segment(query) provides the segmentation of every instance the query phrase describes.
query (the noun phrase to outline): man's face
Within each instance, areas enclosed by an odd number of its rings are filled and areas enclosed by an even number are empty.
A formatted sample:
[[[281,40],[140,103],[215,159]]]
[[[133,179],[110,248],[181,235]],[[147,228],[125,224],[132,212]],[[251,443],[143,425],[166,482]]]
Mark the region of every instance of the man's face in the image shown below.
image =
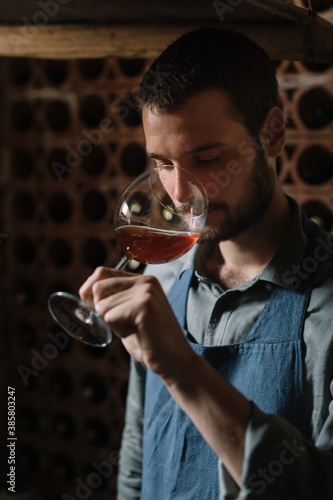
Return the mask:
[[[143,108],[143,125],[146,138],[147,155],[155,160],[157,165],[172,164],[192,172],[206,188],[209,200],[209,212],[205,228],[200,239],[201,243],[210,242],[217,243],[225,240],[234,239],[256,223],[265,212],[272,198],[276,179],[273,168],[269,166],[264,151],[259,151],[260,147],[259,140],[251,141],[247,129],[232,110],[226,97],[219,90],[207,90],[199,93],[188,100],[179,110],[169,114],[165,114]]]

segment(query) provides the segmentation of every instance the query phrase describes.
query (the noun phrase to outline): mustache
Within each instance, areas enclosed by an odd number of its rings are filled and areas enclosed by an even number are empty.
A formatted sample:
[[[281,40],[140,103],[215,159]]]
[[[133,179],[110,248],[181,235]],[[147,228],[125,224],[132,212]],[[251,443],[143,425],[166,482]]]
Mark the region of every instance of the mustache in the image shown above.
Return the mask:
[[[226,203],[220,202],[209,202],[208,211],[217,210],[222,211],[228,213],[230,212],[230,208],[229,207]]]

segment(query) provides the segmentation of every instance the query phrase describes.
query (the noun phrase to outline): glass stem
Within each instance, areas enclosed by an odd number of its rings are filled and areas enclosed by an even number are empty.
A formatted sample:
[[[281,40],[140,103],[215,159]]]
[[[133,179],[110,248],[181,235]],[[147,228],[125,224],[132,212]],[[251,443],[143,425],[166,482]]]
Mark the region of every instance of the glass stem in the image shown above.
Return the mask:
[[[124,255],[115,267],[115,269],[119,270],[123,270],[132,259],[133,258],[127,257],[128,256]]]

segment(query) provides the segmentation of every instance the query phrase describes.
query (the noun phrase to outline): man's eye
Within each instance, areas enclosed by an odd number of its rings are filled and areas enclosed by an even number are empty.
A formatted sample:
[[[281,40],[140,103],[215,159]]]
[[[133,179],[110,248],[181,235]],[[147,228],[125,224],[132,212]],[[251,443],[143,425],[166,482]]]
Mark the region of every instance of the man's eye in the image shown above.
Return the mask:
[[[156,161],[156,167],[167,166],[173,166],[173,164],[167,161]]]
[[[211,159],[198,159],[199,164],[204,165],[211,166],[218,162],[221,158],[221,155],[219,155]]]

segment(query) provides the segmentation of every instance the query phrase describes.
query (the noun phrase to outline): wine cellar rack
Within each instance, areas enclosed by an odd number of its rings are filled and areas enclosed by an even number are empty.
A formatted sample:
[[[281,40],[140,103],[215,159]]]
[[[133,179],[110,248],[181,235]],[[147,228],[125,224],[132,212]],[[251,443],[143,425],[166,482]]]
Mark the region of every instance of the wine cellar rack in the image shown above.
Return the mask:
[[[1,241],[1,267],[3,278],[1,357],[6,367],[8,385],[16,387],[17,403],[17,453],[21,461],[17,481],[22,490],[28,489],[42,498],[57,499],[92,493],[96,499],[113,499],[116,494],[117,460],[123,423],[129,364],[129,357],[117,338],[105,349],[89,347],[63,336],[47,311],[47,300],[50,293],[59,289],[75,293],[97,265],[115,265],[122,255],[113,238],[112,219],[115,201],[126,185],[151,165],[147,163],[140,118],[135,109],[131,93],[135,91],[149,61],[109,59],[105,60],[51,61],[12,58],[2,60],[4,125],[1,176],[2,201],[1,206],[1,232],[9,235]]]
[[[52,291],[61,290],[76,292],[97,265],[116,265],[121,255],[113,236],[112,215],[116,199],[127,184],[152,164],[145,157],[144,140],[140,119],[131,98],[150,60],[103,59],[70,61],[5,58],[1,62],[1,94],[2,106],[0,192],[0,270],[2,274],[0,355],[7,377],[5,384],[16,388],[17,455],[19,459],[18,488],[30,498],[44,499],[93,498],[97,500],[114,500],[116,495],[117,459],[124,419],[129,363],[129,358],[117,338],[106,349],[92,348],[68,339],[53,322],[47,310],[47,298]],[[277,164],[279,178],[285,192],[296,199],[310,216],[326,230],[333,231],[333,65],[306,65],[300,62],[278,61],[276,65],[287,124],[287,145]]]

